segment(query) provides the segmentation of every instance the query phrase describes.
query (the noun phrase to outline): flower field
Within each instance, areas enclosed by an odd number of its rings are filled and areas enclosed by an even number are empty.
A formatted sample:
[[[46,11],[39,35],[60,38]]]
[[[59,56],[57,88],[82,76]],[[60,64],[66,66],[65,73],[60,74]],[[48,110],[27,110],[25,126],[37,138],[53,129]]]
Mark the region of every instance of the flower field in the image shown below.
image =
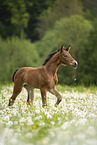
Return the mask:
[[[36,89],[35,92],[35,96],[33,105],[29,106],[26,103],[27,97],[27,93],[25,89],[23,89],[23,90],[17,98],[13,106],[11,107],[7,107],[8,101],[11,96],[13,88],[12,84],[8,85],[6,85],[0,86],[0,145],[55,145],[97,145],[97,87],[93,86],[86,88],[82,86],[75,87],[61,86],[57,85],[57,90],[62,94],[63,98],[62,102],[60,103],[58,107],[54,107],[54,105],[56,101],[56,97],[49,93],[47,95],[48,106],[46,108],[42,108],[42,103],[41,98],[40,91]]]

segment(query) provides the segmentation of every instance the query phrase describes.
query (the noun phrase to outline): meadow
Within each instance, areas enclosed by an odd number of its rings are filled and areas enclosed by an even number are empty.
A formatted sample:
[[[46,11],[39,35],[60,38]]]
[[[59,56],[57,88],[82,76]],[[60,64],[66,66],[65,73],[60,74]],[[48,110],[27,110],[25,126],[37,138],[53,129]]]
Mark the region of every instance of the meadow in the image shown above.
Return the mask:
[[[56,97],[49,93],[47,94],[48,106],[44,108],[42,107],[42,103],[40,93],[40,91],[36,89],[35,92],[35,96],[33,105],[29,106],[26,104],[27,94],[26,90],[24,88],[23,90],[17,98],[13,106],[11,107],[7,107],[8,101],[11,96],[13,88],[13,84],[8,84],[10,85],[0,85],[0,145],[55,145],[97,145],[97,87],[95,86],[91,86],[87,88],[83,86],[72,86],[74,87],[67,86],[63,86],[57,85],[56,87],[58,91],[62,94],[63,98],[62,102],[60,103],[58,107],[54,107],[54,105],[56,101]]]

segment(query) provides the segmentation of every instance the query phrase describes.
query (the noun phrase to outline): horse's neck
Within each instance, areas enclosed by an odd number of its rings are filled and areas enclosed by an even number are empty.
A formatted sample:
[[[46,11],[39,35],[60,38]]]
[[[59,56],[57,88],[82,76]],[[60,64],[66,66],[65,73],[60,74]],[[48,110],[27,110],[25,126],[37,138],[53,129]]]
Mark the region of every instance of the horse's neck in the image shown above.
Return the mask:
[[[45,66],[48,73],[52,74],[50,75],[55,75],[55,74],[57,71],[60,64],[59,61],[59,54],[55,54],[47,63]]]

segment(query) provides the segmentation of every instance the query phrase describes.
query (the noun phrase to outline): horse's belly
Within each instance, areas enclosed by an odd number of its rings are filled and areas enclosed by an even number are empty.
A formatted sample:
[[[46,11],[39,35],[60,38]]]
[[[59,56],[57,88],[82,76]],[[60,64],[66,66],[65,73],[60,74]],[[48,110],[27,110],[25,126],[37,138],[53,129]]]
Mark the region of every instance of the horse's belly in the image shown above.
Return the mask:
[[[30,72],[25,75],[25,80],[24,78],[25,81],[24,82],[29,85],[33,87],[34,88],[39,88],[38,77],[37,76],[37,72],[33,71],[34,72]]]
[[[34,88],[39,88],[39,85],[36,77],[29,77],[31,78],[27,80],[27,84],[28,84]]]

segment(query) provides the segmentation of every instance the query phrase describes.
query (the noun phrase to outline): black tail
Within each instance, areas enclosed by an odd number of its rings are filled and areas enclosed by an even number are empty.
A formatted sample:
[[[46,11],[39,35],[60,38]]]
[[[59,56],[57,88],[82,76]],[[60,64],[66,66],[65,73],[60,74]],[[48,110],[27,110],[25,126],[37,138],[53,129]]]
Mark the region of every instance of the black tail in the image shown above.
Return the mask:
[[[13,74],[12,79],[13,83],[14,81],[14,77],[16,73],[20,68],[16,68],[16,69]]]

